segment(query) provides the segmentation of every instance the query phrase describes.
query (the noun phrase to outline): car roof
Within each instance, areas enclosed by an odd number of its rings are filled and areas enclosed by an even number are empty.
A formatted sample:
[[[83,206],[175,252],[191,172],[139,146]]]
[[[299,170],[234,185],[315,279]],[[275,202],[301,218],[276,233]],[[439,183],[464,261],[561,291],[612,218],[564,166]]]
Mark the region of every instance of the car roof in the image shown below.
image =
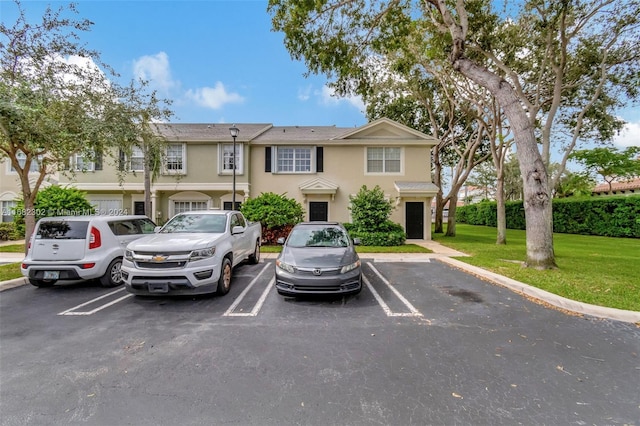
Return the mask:
[[[106,222],[120,220],[143,219],[150,219],[144,215],[75,215],[73,216],[55,216],[42,218],[38,221],[67,221],[90,220]]]

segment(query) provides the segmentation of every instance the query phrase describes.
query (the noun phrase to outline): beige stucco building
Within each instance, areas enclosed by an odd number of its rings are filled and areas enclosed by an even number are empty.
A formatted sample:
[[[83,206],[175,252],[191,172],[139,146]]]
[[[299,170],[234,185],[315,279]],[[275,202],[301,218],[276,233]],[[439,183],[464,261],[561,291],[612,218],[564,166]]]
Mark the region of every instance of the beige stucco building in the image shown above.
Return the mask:
[[[409,239],[431,239],[431,202],[438,189],[431,181],[431,148],[439,142],[434,138],[388,119],[383,118],[357,128],[340,128],[333,126],[276,126],[266,123],[235,124],[240,133],[236,139],[237,164],[235,178],[236,204],[266,192],[283,193],[301,203],[306,213],[306,220],[350,221],[349,197],[356,194],[363,185],[372,188],[378,184],[395,207],[391,219],[404,227]],[[233,140],[229,132],[230,124],[172,124],[161,127],[169,143],[162,173],[151,186],[152,212],[144,212],[144,190],[141,152],[134,152],[131,158],[123,159],[129,172],[121,185],[118,179],[118,165],[101,162],[83,165],[86,171],[78,171],[74,178],[60,176],[60,184],[73,186],[86,192],[89,200],[103,213],[144,213],[159,223],[182,211],[200,209],[231,208],[233,181]]]

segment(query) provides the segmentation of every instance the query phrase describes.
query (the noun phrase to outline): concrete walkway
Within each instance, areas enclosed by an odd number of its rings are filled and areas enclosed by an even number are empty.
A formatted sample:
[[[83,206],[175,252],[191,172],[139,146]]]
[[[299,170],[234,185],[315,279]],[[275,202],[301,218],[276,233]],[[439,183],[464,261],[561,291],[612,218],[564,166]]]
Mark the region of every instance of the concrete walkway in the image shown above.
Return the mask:
[[[439,261],[453,267],[464,271],[481,279],[507,288],[526,297],[552,306],[556,308],[578,314],[610,319],[640,325],[640,312],[622,310],[583,303],[568,299],[474,266],[454,258],[467,257],[466,254],[444,246],[435,241],[413,240],[408,240],[407,243],[417,244],[429,249],[433,253],[363,253],[359,257],[374,262],[422,262]],[[23,253],[6,253],[0,252],[0,263],[14,263],[21,262],[24,257]],[[0,292],[8,289],[27,284],[27,279],[19,278],[11,281],[0,282]],[[277,258],[277,253],[262,253],[261,258],[266,259],[273,259]],[[0,242],[0,245],[24,243],[20,241],[13,241],[11,242]]]

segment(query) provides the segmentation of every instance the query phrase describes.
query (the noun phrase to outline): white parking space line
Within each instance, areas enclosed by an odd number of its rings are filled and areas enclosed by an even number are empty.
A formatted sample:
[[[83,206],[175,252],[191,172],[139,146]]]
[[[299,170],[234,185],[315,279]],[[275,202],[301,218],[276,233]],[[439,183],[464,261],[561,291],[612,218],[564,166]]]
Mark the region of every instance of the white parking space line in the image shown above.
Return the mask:
[[[106,294],[81,304],[62,312],[56,315],[79,316],[86,316],[91,315],[97,312],[115,304],[121,301],[133,296],[133,294],[128,294],[117,299],[109,302],[94,309],[90,311],[77,311],[75,310],[94,303],[108,297],[123,291],[126,289],[122,288],[117,290]]]
[[[260,276],[271,264],[266,264],[256,277],[251,281],[247,287],[227,310],[223,315],[224,316],[236,317],[241,316],[256,316],[260,310],[266,298],[269,291],[274,283],[274,279],[272,278],[259,299],[256,304],[250,312],[246,312],[234,313],[235,308],[241,303],[243,299],[255,284],[258,280]]]
[[[390,283],[371,263],[366,263],[373,271],[389,288],[404,305],[409,309],[410,313],[397,313],[392,311],[373,287],[368,279],[363,274],[363,280],[378,302],[386,314],[391,317],[399,317],[414,316],[422,317],[423,315],[394,287]]]

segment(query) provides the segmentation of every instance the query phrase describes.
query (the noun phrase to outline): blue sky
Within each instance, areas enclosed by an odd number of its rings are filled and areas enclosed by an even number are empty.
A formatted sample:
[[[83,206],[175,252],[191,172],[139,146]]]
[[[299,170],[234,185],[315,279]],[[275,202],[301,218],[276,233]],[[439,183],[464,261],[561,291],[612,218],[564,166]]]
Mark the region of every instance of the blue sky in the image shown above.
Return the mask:
[[[243,122],[272,123],[276,125],[335,125],[341,127],[352,127],[366,124],[363,105],[359,98],[339,99],[332,97],[326,85],[327,79],[323,76],[303,77],[306,69],[303,63],[291,59],[283,44],[283,35],[272,31],[266,1],[122,1],[78,0],[78,16],[95,22],[91,31],[80,34],[89,47],[100,52],[102,59],[119,73],[123,84],[138,76],[147,79],[161,96],[173,100],[174,122],[193,123]],[[47,3],[55,8],[68,5],[69,1],[52,1],[48,2],[23,0],[22,4],[30,21],[39,21]],[[17,15],[15,3],[8,0],[0,0],[0,14],[4,23],[13,24]]]
[[[177,0],[76,0],[80,17],[94,21],[93,30],[81,34],[84,43],[101,53],[103,61],[112,66],[121,76],[122,84],[139,77],[146,78],[161,96],[173,100],[174,122],[193,123],[245,122],[270,123],[277,125],[335,125],[341,127],[353,127],[365,124],[364,106],[359,98],[341,99],[331,96],[325,75],[304,77],[306,69],[303,63],[291,59],[283,44],[283,35],[271,31],[270,15],[266,11],[268,1],[248,0],[225,1],[221,0],[183,1]],[[619,146],[640,145],[640,109],[630,107],[620,115],[630,123],[627,131],[616,141]],[[70,1],[44,1],[22,0],[23,7],[31,21],[40,20],[47,3],[56,8],[67,5]],[[15,23],[16,7],[12,0],[0,0],[0,17],[7,24]]]

